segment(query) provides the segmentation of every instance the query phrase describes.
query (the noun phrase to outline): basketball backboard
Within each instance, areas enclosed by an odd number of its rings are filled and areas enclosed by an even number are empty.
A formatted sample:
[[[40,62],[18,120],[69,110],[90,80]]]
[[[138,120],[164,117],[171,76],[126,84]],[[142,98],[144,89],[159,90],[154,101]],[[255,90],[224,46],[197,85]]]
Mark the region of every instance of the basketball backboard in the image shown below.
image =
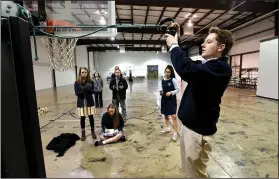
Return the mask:
[[[92,1],[86,0],[88,1],[45,1],[45,8],[48,22],[64,22],[62,23],[50,23],[46,25],[52,25],[56,26],[59,25],[66,26],[66,24],[70,24],[76,26],[103,25],[101,26],[113,25],[116,23],[115,8],[115,1]],[[100,28],[81,28],[79,32],[73,29],[65,29],[59,28],[54,31],[54,34],[64,36],[78,36],[82,35],[87,34]],[[108,28],[86,37],[84,38],[99,37],[113,37],[117,35],[117,28]],[[35,12],[38,6],[37,2],[32,1],[34,3],[30,4],[25,3],[25,7]]]

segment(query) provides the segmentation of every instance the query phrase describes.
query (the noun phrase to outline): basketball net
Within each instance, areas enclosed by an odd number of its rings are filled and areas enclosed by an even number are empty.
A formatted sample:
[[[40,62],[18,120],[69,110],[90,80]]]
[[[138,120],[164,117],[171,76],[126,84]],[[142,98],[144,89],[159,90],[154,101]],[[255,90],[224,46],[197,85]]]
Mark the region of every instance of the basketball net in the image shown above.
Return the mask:
[[[66,71],[70,69],[74,69],[75,65],[74,60],[74,52],[76,44],[78,39],[77,38],[65,39],[56,37],[46,36],[41,38],[45,46],[48,50],[49,57],[50,61],[50,69],[54,69],[61,72]],[[59,28],[59,26],[76,26],[66,21],[47,20],[47,26],[57,26],[57,28],[47,28],[47,32],[50,33],[54,33],[60,31],[80,31],[80,28]]]

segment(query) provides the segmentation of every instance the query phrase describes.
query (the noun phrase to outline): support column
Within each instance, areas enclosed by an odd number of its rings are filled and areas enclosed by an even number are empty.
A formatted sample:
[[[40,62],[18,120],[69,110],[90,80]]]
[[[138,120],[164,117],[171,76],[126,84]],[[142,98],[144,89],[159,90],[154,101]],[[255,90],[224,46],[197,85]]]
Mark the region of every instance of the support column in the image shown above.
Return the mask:
[[[240,61],[239,74],[239,78],[241,78],[242,72],[242,60],[243,54],[241,54],[240,57]]]
[[[20,108],[18,98],[18,92],[17,88],[13,57],[10,37],[9,30],[9,23],[7,19],[2,19],[1,31],[1,87],[1,128],[1,166],[1,178],[28,178],[29,176],[28,166],[26,156],[26,149],[25,151],[23,132],[20,113]]]
[[[74,50],[74,58],[75,64],[75,68],[76,80],[78,76],[77,60],[76,49],[76,48]]]
[[[279,21],[278,14],[279,16],[278,12],[278,10],[275,14],[275,19],[274,23],[275,27],[274,32],[275,32],[275,36],[278,36],[278,32],[279,34],[278,29],[278,22],[279,24],[278,19]],[[278,3],[277,2],[277,4],[278,4]]]
[[[90,71],[90,60],[89,60],[89,51],[87,51],[88,70]],[[88,74],[91,75],[91,74]],[[91,72],[90,73],[91,73]]]
[[[1,26],[6,30],[6,34],[1,34],[2,40],[5,37],[7,41],[6,44],[6,49],[4,49],[7,58],[2,58],[2,65],[5,61],[7,69],[2,66],[2,92],[1,96],[2,104],[2,127],[5,131],[5,135],[2,135],[2,143],[4,138],[6,143],[2,145],[2,153],[5,158],[1,160],[5,167],[5,175],[10,178],[45,178],[46,176],[40,129],[38,114],[37,109],[37,104],[35,87],[33,65],[32,58],[29,26],[28,22],[17,17],[10,17],[4,20],[6,24]],[[3,148],[6,148],[5,153],[3,153]],[[3,91],[7,91],[3,97]],[[21,164],[22,168],[20,168],[17,164]],[[14,136],[15,135],[17,137],[13,140]],[[3,119],[3,112],[5,116]],[[18,156],[23,156],[21,157],[15,158]],[[13,82],[7,82],[11,80]],[[9,84],[7,86],[3,84]]]

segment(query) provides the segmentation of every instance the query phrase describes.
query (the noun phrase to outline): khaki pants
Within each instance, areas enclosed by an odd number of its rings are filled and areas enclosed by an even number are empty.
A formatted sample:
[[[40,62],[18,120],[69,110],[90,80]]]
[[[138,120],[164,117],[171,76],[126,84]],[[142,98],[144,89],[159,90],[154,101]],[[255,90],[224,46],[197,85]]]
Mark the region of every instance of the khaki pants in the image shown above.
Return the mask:
[[[182,168],[185,173],[185,177],[188,178],[208,178],[207,169],[207,163],[209,160],[209,153],[211,152],[212,148],[212,144],[213,136],[203,136],[191,130],[183,125],[181,125],[180,148],[181,146],[181,156]]]

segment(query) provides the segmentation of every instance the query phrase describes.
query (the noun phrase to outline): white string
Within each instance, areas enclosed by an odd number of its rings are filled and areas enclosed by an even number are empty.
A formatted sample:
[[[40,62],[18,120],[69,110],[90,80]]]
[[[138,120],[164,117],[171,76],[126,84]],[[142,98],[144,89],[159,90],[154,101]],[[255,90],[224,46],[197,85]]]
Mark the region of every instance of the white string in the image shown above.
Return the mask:
[[[74,50],[78,39],[77,38],[69,39],[55,38],[49,37],[45,37],[47,38],[42,38],[42,40],[45,46],[48,50],[49,57],[50,63],[50,69],[54,69],[61,72],[66,71],[70,69],[74,69]]]

